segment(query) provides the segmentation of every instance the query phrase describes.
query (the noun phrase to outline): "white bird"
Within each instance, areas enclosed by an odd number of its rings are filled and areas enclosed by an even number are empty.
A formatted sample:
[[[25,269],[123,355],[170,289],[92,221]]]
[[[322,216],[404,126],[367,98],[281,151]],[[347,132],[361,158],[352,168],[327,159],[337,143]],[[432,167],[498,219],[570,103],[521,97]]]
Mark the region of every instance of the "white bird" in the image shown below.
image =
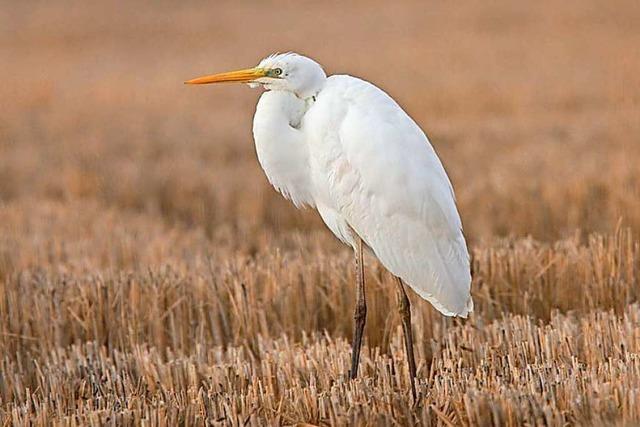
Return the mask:
[[[347,75],[334,75],[327,77],[321,66],[310,58],[294,53],[272,54],[253,68],[201,77],[185,82],[191,84],[238,82],[266,88],[257,105],[253,126],[257,157],[270,183],[284,196],[298,207],[307,206],[316,208],[328,228],[342,241],[354,248],[357,271],[357,297],[350,378],[356,378],[366,313],[363,255],[363,247],[368,247],[387,270],[396,277],[399,307],[403,326],[412,391],[415,399],[415,363],[412,340],[410,306],[402,281],[444,315],[466,317],[472,310],[470,261],[451,183],[439,159],[424,132],[390,96],[369,82]]]

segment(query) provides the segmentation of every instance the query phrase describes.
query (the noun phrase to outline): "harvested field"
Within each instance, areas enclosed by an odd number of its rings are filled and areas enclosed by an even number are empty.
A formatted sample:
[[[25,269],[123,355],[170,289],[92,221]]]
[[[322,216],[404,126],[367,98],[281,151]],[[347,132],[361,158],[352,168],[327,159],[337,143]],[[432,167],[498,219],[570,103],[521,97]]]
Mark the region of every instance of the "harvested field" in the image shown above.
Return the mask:
[[[543,2],[527,5],[505,2],[435,3],[427,7],[418,1],[287,4],[279,2],[157,3],[3,2],[0,11],[0,56],[4,80],[0,88],[0,425],[347,425],[635,425],[640,423],[640,25],[638,2]],[[352,253],[333,238],[313,211],[298,211],[272,190],[255,159],[250,126],[257,93],[243,87],[189,88],[181,81],[203,73],[251,65],[272,51],[292,49],[317,58],[330,73],[345,72],[367,78],[392,94],[428,133],[452,179],[473,259],[475,313],[466,321],[443,318],[426,302],[411,294],[418,369],[419,403],[412,404],[391,275],[367,258],[368,318],[359,380],[347,381],[355,294]]]

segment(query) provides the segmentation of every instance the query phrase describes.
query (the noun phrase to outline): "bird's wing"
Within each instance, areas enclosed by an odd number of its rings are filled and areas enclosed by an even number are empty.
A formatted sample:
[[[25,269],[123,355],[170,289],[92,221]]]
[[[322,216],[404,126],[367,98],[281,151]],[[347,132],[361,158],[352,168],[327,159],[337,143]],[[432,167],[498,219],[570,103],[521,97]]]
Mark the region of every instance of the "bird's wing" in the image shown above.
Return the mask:
[[[327,163],[329,196],[335,208],[373,251],[386,268],[404,281],[445,315],[466,317],[473,307],[470,291],[471,282],[469,257],[451,184],[441,163],[426,136],[410,117],[383,91],[365,81],[342,75],[342,89],[328,92],[331,96],[343,98],[341,104],[346,106],[336,121],[337,131],[327,133],[325,142],[332,153]]]

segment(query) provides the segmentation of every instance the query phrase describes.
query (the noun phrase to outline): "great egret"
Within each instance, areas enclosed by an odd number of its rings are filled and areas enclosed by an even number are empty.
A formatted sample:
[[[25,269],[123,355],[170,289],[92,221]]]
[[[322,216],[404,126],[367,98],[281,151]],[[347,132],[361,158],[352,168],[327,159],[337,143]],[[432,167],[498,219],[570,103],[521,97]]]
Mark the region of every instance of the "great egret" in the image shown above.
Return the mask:
[[[414,399],[416,370],[412,337],[410,303],[403,286],[404,282],[446,316],[466,317],[473,309],[470,287],[471,279],[469,257],[451,183],[439,159],[423,131],[390,96],[372,84],[349,75],[335,75],[327,77],[321,66],[310,58],[294,53],[273,54],[252,68],[200,77],[185,82],[191,84],[230,82],[248,83],[252,87],[262,86],[266,89],[258,102],[253,125],[253,131],[258,159],[270,183],[284,196],[298,206],[315,207],[328,227],[340,240],[353,248],[356,262],[357,296],[350,377],[356,378],[366,313],[363,249],[368,247],[383,265],[396,277],[398,304],[403,328],[412,392]]]

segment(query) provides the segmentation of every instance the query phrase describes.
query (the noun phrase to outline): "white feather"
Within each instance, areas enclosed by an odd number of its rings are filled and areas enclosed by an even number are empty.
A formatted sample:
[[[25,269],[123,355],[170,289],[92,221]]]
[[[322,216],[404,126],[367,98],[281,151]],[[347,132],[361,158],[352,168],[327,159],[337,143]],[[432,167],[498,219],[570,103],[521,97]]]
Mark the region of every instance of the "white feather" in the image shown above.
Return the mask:
[[[470,288],[471,279],[469,257],[451,184],[441,163],[425,134],[391,97],[370,83],[353,77],[340,75],[327,78],[315,62],[299,55],[288,53],[267,58],[259,64],[265,68],[275,63],[293,75],[290,80],[261,82],[273,90],[263,94],[257,108],[254,124],[254,136],[259,160],[273,186],[297,205],[315,205],[326,224],[339,239],[353,246],[352,229],[371,248],[381,263],[445,315],[466,317],[473,309]]]

